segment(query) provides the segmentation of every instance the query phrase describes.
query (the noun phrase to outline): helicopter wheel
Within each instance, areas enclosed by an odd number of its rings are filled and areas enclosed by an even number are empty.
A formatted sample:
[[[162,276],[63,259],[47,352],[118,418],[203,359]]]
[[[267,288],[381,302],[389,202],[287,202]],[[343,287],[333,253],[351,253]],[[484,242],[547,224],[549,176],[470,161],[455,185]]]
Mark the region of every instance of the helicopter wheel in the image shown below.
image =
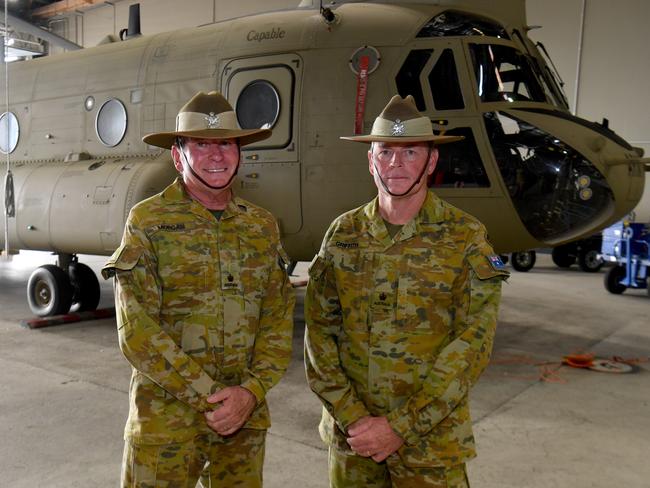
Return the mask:
[[[610,293],[615,294],[621,294],[628,288],[619,282],[625,277],[627,272],[625,266],[618,265],[609,269],[606,274],[604,279],[604,283],[605,287]]]
[[[568,268],[575,263],[576,259],[574,255],[569,252],[569,246],[559,246],[552,249],[552,259],[555,265],[561,268]]]
[[[72,262],[68,268],[68,272],[73,290],[72,306],[70,310],[73,312],[78,312],[94,310],[97,308],[100,298],[100,287],[99,282],[95,274],[90,267],[82,263],[76,262]]]
[[[73,290],[69,276],[61,269],[55,265],[48,264],[37,268],[31,275],[28,282],[27,291],[27,296],[30,309],[36,315],[42,317],[57,315],[67,313],[72,302]]]
[[[515,252],[511,254],[511,264],[513,268],[517,271],[522,272],[527,272],[534,267],[536,260],[536,254],[534,250],[529,250],[531,251]]]
[[[597,249],[589,249],[580,251],[578,256],[578,260],[579,266],[582,271],[589,272],[598,272],[602,267],[604,263],[598,255],[599,253]]]

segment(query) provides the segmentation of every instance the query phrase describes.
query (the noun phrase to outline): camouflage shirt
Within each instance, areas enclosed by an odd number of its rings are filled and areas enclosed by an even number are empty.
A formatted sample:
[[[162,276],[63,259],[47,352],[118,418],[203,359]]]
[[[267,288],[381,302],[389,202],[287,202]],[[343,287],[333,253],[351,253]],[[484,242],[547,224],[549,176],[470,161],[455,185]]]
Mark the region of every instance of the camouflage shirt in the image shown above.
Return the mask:
[[[264,394],[279,381],[290,361],[292,337],[292,315],[295,298],[283,264],[286,256],[280,245],[276,222],[268,212],[236,197],[229,203],[219,221],[203,206],[187,196],[180,181],[176,181],[161,193],[134,206],[129,215],[122,243],[102,270],[104,277],[115,275],[117,320],[120,347],[133,368],[130,390],[130,411],[124,435],[135,442],[150,443],[178,442],[209,431],[202,412],[216,407],[205,400],[212,393],[225,386],[242,385],[255,395],[258,405],[244,427],[258,429],[269,428],[270,420]]]
[[[488,363],[495,331],[501,283],[508,274],[487,241],[485,229],[476,219],[429,193],[420,212],[391,239],[378,210],[378,200],[344,214],[334,221],[327,232],[321,249],[309,268],[310,278],[305,300],[306,336],[305,351],[308,382],[325,406],[320,428],[324,441],[348,450],[344,433],[349,425],[365,415],[386,416],[391,426],[406,442],[398,452],[404,463],[413,467],[456,465],[474,456],[474,444],[468,407],[468,391]]]

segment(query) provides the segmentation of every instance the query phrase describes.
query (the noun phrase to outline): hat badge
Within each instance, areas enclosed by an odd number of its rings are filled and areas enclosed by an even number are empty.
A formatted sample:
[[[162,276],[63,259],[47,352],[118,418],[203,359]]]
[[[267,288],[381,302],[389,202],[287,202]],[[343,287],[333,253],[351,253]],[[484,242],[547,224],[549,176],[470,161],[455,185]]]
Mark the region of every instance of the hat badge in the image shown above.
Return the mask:
[[[205,116],[205,119],[207,123],[207,128],[210,129],[215,129],[219,128],[220,124],[220,117],[213,112],[211,112]]]
[[[396,119],[393,124],[391,130],[391,135],[394,136],[400,136],[404,135],[405,131],[405,127],[403,122],[400,119]]]

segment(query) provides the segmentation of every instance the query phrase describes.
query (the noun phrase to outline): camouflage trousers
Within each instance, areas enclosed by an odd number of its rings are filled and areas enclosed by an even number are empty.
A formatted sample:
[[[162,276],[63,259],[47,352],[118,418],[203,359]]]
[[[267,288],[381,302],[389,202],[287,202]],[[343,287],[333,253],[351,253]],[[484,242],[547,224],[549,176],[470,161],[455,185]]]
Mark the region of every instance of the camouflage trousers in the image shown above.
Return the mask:
[[[222,437],[215,434],[200,435],[187,442],[159,445],[150,445],[134,444],[128,440],[125,444],[122,472],[122,488],[195,488],[200,478],[200,487],[207,488],[240,486],[253,488],[262,486],[262,473],[264,457],[266,430],[242,429],[229,437]]]
[[[469,488],[469,484],[464,463],[453,467],[431,467],[413,468],[404,465],[397,454],[393,454],[383,462],[378,463],[369,458],[358,456],[348,451],[341,450],[330,445],[328,462],[329,463],[330,488],[446,488]]]

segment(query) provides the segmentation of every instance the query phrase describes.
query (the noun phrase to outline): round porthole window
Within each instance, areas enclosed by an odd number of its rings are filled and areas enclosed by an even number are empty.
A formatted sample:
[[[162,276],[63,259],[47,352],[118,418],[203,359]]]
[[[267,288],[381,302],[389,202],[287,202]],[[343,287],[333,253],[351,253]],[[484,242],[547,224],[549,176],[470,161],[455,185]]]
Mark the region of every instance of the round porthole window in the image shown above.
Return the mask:
[[[239,125],[243,129],[272,128],[277,121],[280,111],[280,99],[277,90],[273,84],[264,80],[257,80],[248,84],[241,92],[236,102],[235,109]]]
[[[5,154],[13,152],[17,145],[19,137],[19,123],[14,113],[10,112],[4,112],[0,117],[0,151]]]
[[[113,147],[119,144],[122,140],[126,132],[127,126],[127,116],[126,109],[123,103],[117,99],[110,99],[103,104],[97,113],[95,126],[97,135],[101,142],[106,146]]]

